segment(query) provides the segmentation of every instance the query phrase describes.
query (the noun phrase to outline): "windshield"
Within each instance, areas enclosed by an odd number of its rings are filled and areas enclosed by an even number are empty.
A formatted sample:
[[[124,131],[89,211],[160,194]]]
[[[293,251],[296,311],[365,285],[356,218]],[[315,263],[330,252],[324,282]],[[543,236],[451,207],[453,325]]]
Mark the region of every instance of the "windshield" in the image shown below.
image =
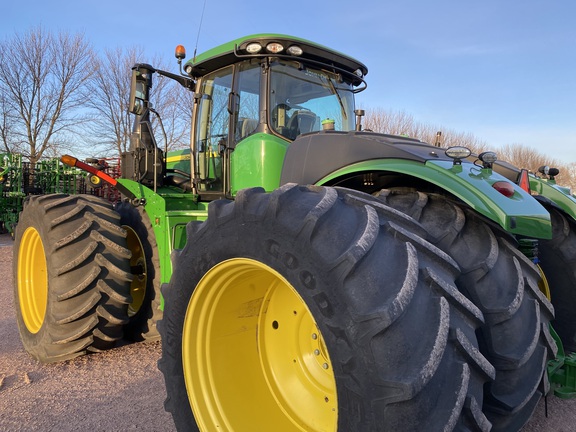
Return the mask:
[[[307,68],[298,63],[291,63],[278,61],[271,64],[270,89],[270,115],[269,124],[274,131],[286,138],[293,140],[299,135],[304,133],[322,130],[324,124],[333,124],[333,130],[346,131],[354,130],[354,104],[353,85],[342,80],[341,76],[327,71]]]

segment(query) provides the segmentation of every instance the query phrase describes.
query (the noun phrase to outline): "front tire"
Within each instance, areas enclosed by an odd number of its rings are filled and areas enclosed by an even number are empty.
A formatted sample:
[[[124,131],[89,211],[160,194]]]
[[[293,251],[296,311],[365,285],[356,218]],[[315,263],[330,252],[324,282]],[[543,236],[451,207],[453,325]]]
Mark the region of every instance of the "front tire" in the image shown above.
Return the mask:
[[[412,232],[422,229],[410,219],[368,196],[349,195],[345,190],[287,185],[268,195],[258,188],[241,191],[233,202],[223,200],[210,203],[207,222],[188,224],[188,239],[184,249],[173,253],[174,272],[170,284],[162,288],[166,310],[159,324],[163,351],[159,366],[165,378],[167,392],[166,409],[171,412],[178,430],[293,431],[338,430],[342,431],[489,430],[490,424],[481,412],[482,384],[493,377],[494,369],[477,350],[474,330],[483,320],[481,312],[459,293],[453,283],[457,268],[447,256]]]
[[[118,224],[119,218],[108,203],[98,198],[85,195],[55,195],[30,196],[25,202],[16,230],[13,261],[15,306],[19,331],[24,347],[34,358],[45,363],[65,360],[93,351],[98,351],[111,348],[122,336],[122,327],[127,321],[127,306],[130,300],[129,287],[131,276],[129,272],[130,253],[126,247],[125,232]]]

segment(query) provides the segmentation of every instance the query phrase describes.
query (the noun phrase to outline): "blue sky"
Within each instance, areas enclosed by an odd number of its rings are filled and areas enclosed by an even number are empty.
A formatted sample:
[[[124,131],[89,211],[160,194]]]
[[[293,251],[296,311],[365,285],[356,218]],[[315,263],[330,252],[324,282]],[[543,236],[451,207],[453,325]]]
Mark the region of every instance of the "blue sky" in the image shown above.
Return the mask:
[[[368,66],[368,89],[357,97],[361,106],[406,112],[421,122],[472,134],[494,146],[521,143],[565,162],[576,162],[576,3],[572,0],[530,0],[518,1],[496,0],[366,0],[362,2],[342,1],[292,0],[288,2],[221,0],[207,0],[198,41],[198,53],[242,35],[264,32],[284,33],[312,40],[353,56]],[[96,49],[141,46],[153,57],[159,54],[171,60],[175,45],[184,44],[190,57],[196,44],[204,0],[126,1],[100,0],[96,2],[48,1],[31,0],[25,3],[10,2],[3,5],[0,15],[0,40],[39,25],[51,31],[82,32]]]

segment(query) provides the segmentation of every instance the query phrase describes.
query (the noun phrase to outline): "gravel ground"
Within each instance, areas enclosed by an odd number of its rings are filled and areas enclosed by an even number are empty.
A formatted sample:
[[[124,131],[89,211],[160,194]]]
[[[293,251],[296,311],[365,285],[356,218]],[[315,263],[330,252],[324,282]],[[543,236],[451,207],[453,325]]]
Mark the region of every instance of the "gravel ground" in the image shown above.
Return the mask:
[[[12,241],[9,236],[0,235],[0,343],[0,431],[43,431],[65,432],[70,431],[175,431],[171,416],[163,410],[165,395],[163,378],[157,367],[157,362],[160,357],[161,349],[160,342],[125,345],[103,353],[81,357],[56,364],[43,365],[27,355],[20,342],[14,313],[12,279]]]
[[[12,287],[12,240],[6,235],[0,235],[0,351],[0,431],[52,431],[56,432],[79,431],[175,431],[171,417],[163,409],[165,394],[163,378],[156,365],[161,353],[160,342],[125,345],[104,353],[86,356],[57,364],[43,365],[30,358],[24,351],[19,339],[15,318]],[[545,406],[542,400],[530,422],[524,427],[523,432],[576,432],[576,400],[564,400],[554,397],[548,397],[548,418],[545,417]]]

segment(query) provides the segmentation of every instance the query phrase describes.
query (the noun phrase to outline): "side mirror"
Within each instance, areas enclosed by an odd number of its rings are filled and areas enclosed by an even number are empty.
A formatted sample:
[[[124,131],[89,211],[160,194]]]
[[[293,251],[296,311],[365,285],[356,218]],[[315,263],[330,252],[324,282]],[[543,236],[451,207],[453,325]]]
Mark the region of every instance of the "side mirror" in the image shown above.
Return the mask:
[[[155,71],[155,69],[149,65],[137,64],[132,69],[131,84],[129,106],[129,112],[136,115],[143,115],[149,103],[149,92],[152,85],[152,75]]]
[[[129,108],[129,112],[136,115],[142,115],[144,111],[145,103],[145,92],[144,83],[140,80],[138,80],[139,71],[135,69],[132,70],[131,84],[130,97]]]

